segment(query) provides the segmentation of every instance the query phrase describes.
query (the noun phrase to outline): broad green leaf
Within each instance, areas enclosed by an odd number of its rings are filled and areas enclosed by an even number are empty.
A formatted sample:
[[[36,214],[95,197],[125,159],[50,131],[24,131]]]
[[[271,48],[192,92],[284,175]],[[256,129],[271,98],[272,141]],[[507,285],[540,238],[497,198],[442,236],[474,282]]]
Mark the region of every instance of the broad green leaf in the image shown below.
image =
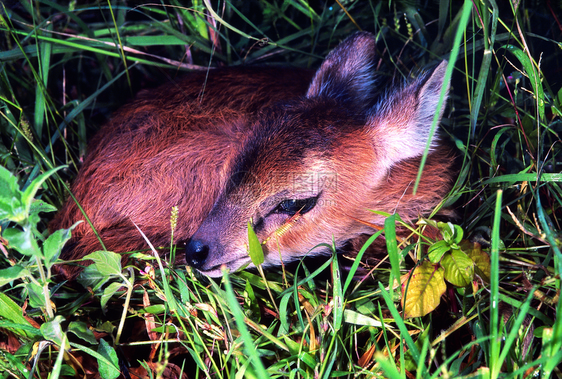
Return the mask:
[[[91,344],[96,344],[98,343],[92,331],[88,328],[86,323],[79,321],[73,321],[69,323],[67,331],[74,334],[78,337],[87,342]]]
[[[53,263],[58,257],[66,241],[70,240],[70,230],[66,229],[62,229],[56,231],[47,238],[43,245],[43,254],[45,258],[46,263]]]
[[[438,306],[440,302],[440,297],[446,292],[446,285],[444,279],[444,269],[427,261],[424,261],[421,265],[401,277],[402,301],[402,305],[404,312],[404,316],[408,318],[415,317],[420,317],[426,315]]]
[[[439,229],[440,229],[444,240],[449,243],[453,241],[452,240],[454,235],[454,227],[452,223],[448,222],[438,222],[437,225]]]
[[[19,200],[20,196],[19,193],[19,186],[16,177],[8,170],[4,167],[0,165],[0,201],[7,201],[7,199],[17,198]]]
[[[28,292],[29,300],[30,305],[34,308],[41,308],[45,309],[46,307],[45,301],[50,301],[50,299],[45,297],[44,291],[45,289],[40,285],[35,282],[29,282],[25,284],[25,286]]]
[[[36,199],[30,204],[29,214],[37,214],[41,212],[53,212],[57,211],[57,208],[50,204],[46,203],[45,202],[41,200]]]
[[[336,251],[335,242],[333,242],[332,247],[333,258],[331,267],[332,275],[332,282],[333,290],[332,303],[333,307],[332,316],[332,325],[333,331],[337,333],[340,329],[343,323],[344,299],[344,295],[342,291],[342,285],[340,272],[339,267],[338,259],[336,255]]]
[[[428,256],[429,260],[433,263],[438,263],[442,258],[444,254],[450,250],[450,246],[446,241],[442,240],[440,240],[435,243],[429,247],[428,252]]]
[[[463,232],[464,234],[462,227],[461,227],[458,225],[454,224],[454,243],[457,244],[461,243],[461,242],[463,238]]]
[[[264,263],[264,256],[263,249],[259,240],[252,227],[250,222],[248,222],[248,234],[249,254],[252,262],[256,267]]]
[[[123,287],[123,284],[119,282],[115,282],[111,283],[104,289],[100,302],[102,309],[105,309],[106,305],[109,300],[119,289]]]
[[[121,255],[113,252],[107,251],[97,251],[86,256],[83,258],[94,261],[94,265],[101,274],[107,276],[114,275],[118,276],[122,273],[121,259]]]
[[[396,222],[401,220],[397,215],[389,215],[384,222],[384,231],[386,243],[386,246],[391,266],[391,274],[389,278],[389,287],[392,293],[394,288],[400,277],[400,255],[398,251],[398,247],[396,237]],[[346,285],[348,285],[347,280],[346,281]]]
[[[17,265],[4,269],[0,269],[0,287],[1,287],[15,280],[30,274],[29,271],[23,267],[18,265]]]
[[[103,324],[99,325],[95,328],[98,331],[108,333],[112,333],[115,331],[116,327],[113,323],[109,321],[105,321]]]
[[[42,255],[38,246],[35,238],[32,233],[30,228],[26,228],[22,230],[15,228],[9,228],[4,231],[3,236],[8,242],[10,247],[16,249],[20,253],[27,256],[34,256],[42,258]]]
[[[120,373],[118,366],[118,358],[116,352],[105,340],[101,339],[98,348],[98,353],[107,360],[98,359],[98,363],[99,373],[102,379],[114,379],[118,377]]]
[[[47,340],[54,342],[57,346],[61,346],[63,341],[64,333],[60,324],[66,320],[63,316],[58,315],[51,321],[45,323],[41,325],[40,330],[44,338]]]
[[[98,287],[104,284],[110,277],[99,272],[96,266],[92,265],[88,265],[79,275],[77,280],[82,286],[87,287],[93,288]]]
[[[1,319],[0,320],[0,328],[12,331],[15,335],[36,340],[41,339],[42,336],[40,330],[36,327],[29,325],[20,324]],[[30,346],[24,346],[23,349],[27,352],[29,347]]]
[[[80,222],[77,222],[68,229],[61,229],[54,232],[50,235],[44,243],[42,247],[43,251],[43,255],[47,264],[49,268],[57,259],[65,244],[71,237],[71,230],[75,228]]]
[[[37,225],[41,220],[39,213],[42,212],[52,212],[57,210],[56,207],[46,203],[41,200],[34,199],[31,204],[30,209],[27,211],[24,210],[24,214],[27,218],[27,222],[32,225]]]
[[[444,256],[441,262],[441,264],[445,271],[445,279],[452,284],[459,287],[464,287],[470,284],[474,276],[474,263],[463,251],[454,248],[451,253]]]
[[[121,273],[121,255],[107,251],[98,251],[85,256],[84,259],[95,261],[95,262],[85,268],[78,278],[78,282],[87,287],[92,287],[95,292],[110,279],[116,277],[125,278]],[[116,283],[112,283],[106,288],[104,290],[101,300],[102,308],[104,308],[110,297],[123,285],[117,281]]]
[[[31,209],[31,205],[34,200],[36,193],[43,183],[50,176],[57,171],[67,166],[61,166],[56,168],[55,168],[48,171],[34,179],[30,185],[23,191],[21,199],[23,205],[26,209],[28,213]]]
[[[15,214],[18,207],[19,203],[14,197],[9,197],[0,197],[0,221],[7,220],[16,221],[14,217],[14,212]]]
[[[25,211],[22,206],[21,199],[21,192],[18,185],[17,178],[8,170],[2,166],[0,166],[0,220],[10,220],[19,223],[24,221],[26,217]]]

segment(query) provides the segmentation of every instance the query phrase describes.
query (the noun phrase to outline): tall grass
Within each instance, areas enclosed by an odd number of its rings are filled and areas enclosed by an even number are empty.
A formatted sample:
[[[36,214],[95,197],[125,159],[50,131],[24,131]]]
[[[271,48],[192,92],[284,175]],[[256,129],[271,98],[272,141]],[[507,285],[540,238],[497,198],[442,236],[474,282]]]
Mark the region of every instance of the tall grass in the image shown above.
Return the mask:
[[[21,378],[74,376],[129,377],[308,377],[452,377],[473,376],[515,378],[560,376],[562,322],[558,317],[561,265],[561,140],[562,91],[560,77],[562,7],[556,2],[439,1],[416,4],[406,1],[339,1],[326,3],[302,1],[166,1],[158,3],[92,2],[44,2],[4,2],[0,7],[0,225],[2,233],[0,267],[0,376]],[[452,76],[451,96],[442,125],[444,139],[457,147],[460,167],[457,182],[442,207],[455,210],[448,223],[426,220],[410,227],[414,237],[430,224],[441,232],[438,240],[415,238],[400,241],[393,238],[399,217],[393,215],[367,245],[384,233],[387,237],[388,261],[370,271],[355,261],[347,274],[335,253],[319,269],[269,270],[263,275],[245,271],[230,274],[217,281],[199,277],[188,268],[171,267],[147,254],[135,254],[135,266],[122,267],[118,256],[108,253],[95,255],[92,280],[71,283],[57,282],[52,270],[72,230],[47,233],[48,220],[65,199],[85,153],[88,140],[111,113],[141,89],[150,88],[190,71],[223,65],[262,64],[315,67],[340,40],[357,30],[369,30],[377,36],[377,69],[391,80],[402,80],[425,66],[447,58]],[[414,306],[432,302],[415,317],[408,317],[411,294],[401,290],[422,285],[407,275],[431,265],[430,277]],[[445,261],[461,255],[469,256],[473,274],[464,285],[451,285]],[[443,279],[437,284],[437,273],[443,271]],[[430,291],[442,286],[445,294]]]

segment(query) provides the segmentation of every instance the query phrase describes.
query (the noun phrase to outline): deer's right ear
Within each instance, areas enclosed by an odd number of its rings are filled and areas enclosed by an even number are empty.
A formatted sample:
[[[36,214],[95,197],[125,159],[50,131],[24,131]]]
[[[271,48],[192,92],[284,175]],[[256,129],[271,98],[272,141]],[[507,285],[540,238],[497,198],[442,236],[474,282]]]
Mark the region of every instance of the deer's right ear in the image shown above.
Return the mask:
[[[307,97],[325,97],[351,103],[361,109],[367,107],[372,99],[373,87],[375,80],[373,65],[375,53],[375,40],[373,34],[366,32],[359,32],[349,37],[342,42],[333,50],[328,55],[316,73],[308,90]]]
[[[368,128],[380,157],[379,163],[382,167],[389,168],[397,162],[405,159],[422,156],[427,143],[431,139],[430,144],[432,148],[436,146],[437,138],[436,133],[431,133],[433,119],[437,114],[437,125],[439,125],[446,103],[450,83],[444,81],[448,61],[443,61],[436,68],[421,75],[413,82],[401,88],[389,92],[372,111],[367,121]],[[445,91],[443,101],[439,102],[443,86]]]

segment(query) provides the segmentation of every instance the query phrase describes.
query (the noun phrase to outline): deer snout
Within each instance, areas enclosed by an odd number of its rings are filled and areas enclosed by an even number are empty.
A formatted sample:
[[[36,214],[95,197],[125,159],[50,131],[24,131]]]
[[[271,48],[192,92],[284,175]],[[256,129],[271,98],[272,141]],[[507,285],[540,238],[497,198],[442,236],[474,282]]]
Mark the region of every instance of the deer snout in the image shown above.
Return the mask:
[[[186,263],[196,269],[201,269],[205,264],[209,254],[209,246],[203,242],[197,239],[191,238],[186,244],[185,252],[186,256]]]

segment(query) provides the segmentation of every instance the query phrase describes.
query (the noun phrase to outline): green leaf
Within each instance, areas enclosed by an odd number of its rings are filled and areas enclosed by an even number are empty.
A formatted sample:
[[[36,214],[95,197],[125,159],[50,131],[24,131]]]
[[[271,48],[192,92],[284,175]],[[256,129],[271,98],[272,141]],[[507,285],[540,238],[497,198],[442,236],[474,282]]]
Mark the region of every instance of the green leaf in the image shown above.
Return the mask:
[[[91,344],[98,344],[92,331],[88,328],[86,323],[79,321],[71,321],[68,327],[67,331],[74,334],[78,337],[87,342]]]
[[[0,197],[0,220],[8,220],[20,223],[25,220],[25,213],[23,207],[21,207],[21,203],[17,197]]]
[[[94,261],[94,265],[101,274],[105,276],[112,276],[110,275],[120,276],[122,271],[121,260],[121,255],[113,252],[107,251],[98,251],[88,255],[83,258]]]
[[[301,351],[298,356],[299,360],[303,362],[307,365],[312,369],[315,369],[317,365],[317,363],[312,354],[309,353],[304,351]]]
[[[443,222],[439,222],[438,221],[437,226],[440,230],[444,240],[450,243],[453,237],[454,233],[454,228],[452,223],[448,222],[447,223]]]
[[[46,299],[44,293],[44,288],[40,285],[35,282],[29,282],[25,284],[25,286],[28,292],[29,300],[30,305],[34,308],[41,308],[45,309],[46,305],[45,303]],[[51,301],[48,298],[47,301]]]
[[[463,231],[461,227],[450,222],[445,223],[443,222],[437,222],[437,226],[441,231],[443,238],[449,245],[461,243],[463,236]]]
[[[87,287],[95,288],[100,286],[110,279],[110,277],[100,273],[96,266],[90,265],[85,268],[78,276],[77,280],[82,286]]]
[[[2,166],[0,166],[0,220],[8,220],[20,223],[24,221],[26,217],[25,210],[23,209],[21,199],[22,195],[18,185],[17,178],[8,170]]]
[[[107,360],[98,359],[98,363],[99,373],[102,379],[115,379],[119,376],[120,372],[118,368],[118,358],[116,352],[105,340],[101,339],[98,348],[98,353]]]
[[[9,228],[4,231],[3,236],[8,242],[11,248],[15,249],[20,253],[27,256],[33,256],[42,258],[42,255],[38,246],[37,242],[32,233],[30,228],[24,228],[23,230],[14,228]]]
[[[54,173],[59,170],[67,166],[59,166],[61,167],[54,168],[48,171],[34,179],[28,187],[24,190],[22,194],[21,201],[27,212],[29,214],[31,207],[33,201],[36,193],[45,180]]]
[[[256,267],[264,263],[264,255],[262,246],[259,240],[252,227],[250,222],[248,222],[248,232],[249,254],[252,262]]]
[[[34,226],[38,224],[41,220],[39,213],[42,212],[52,212],[57,210],[56,208],[40,200],[34,199],[31,204],[30,209],[27,211],[22,208],[22,213],[23,211],[24,218],[27,217],[27,223]]]
[[[57,208],[50,204],[44,202],[44,201],[37,199],[35,199],[31,204],[29,211],[30,216],[31,215],[35,215],[41,212],[53,212],[57,211]]]
[[[425,260],[421,265],[417,267],[409,273],[401,277],[402,301],[402,306],[404,310],[404,316],[408,318],[415,317],[420,317],[426,315],[438,306],[440,302],[440,297],[446,292],[446,285],[444,279],[444,269]]]
[[[23,315],[23,310],[12,299],[2,292],[0,292],[0,317],[3,319],[9,320],[15,324],[20,324],[26,327],[32,327],[32,326]],[[25,335],[28,337],[33,337],[33,333],[26,332],[23,330],[14,329],[13,332],[19,335]]]
[[[43,255],[48,268],[57,260],[65,244],[71,237],[71,230],[80,222],[77,222],[68,229],[61,229],[56,231],[50,235],[44,243],[42,247],[43,251]]]
[[[11,199],[16,198],[16,196],[19,201],[20,194],[19,187],[16,177],[8,170],[4,167],[0,165],[0,202],[5,201],[11,201]]]
[[[246,281],[245,290],[243,294],[244,300],[244,312],[246,316],[251,318],[257,322],[261,321],[260,320],[260,315],[259,304],[256,299],[255,294],[250,281]]]
[[[56,345],[61,346],[64,337],[64,333],[60,324],[66,320],[63,316],[58,315],[51,321],[45,323],[41,325],[40,330],[44,338],[55,343]]]
[[[102,308],[105,309],[107,303],[112,296],[122,287],[123,287],[123,284],[119,282],[115,282],[111,283],[104,289],[100,302]]]
[[[125,278],[122,274],[121,261],[121,255],[107,251],[97,251],[84,257],[85,260],[93,260],[94,263],[86,267],[79,276],[77,280],[85,287],[92,287],[95,292],[97,290],[109,280],[116,277]],[[104,294],[101,301],[103,307],[116,290],[114,286],[121,286],[121,284],[113,284],[104,290]]]
[[[457,244],[461,243],[461,242],[463,238],[463,232],[464,234],[462,227],[461,227],[458,225],[455,224],[453,225],[454,229],[454,243]]]
[[[29,275],[29,271],[23,267],[18,265],[14,266],[0,270],[0,287],[1,287],[15,280]]]
[[[452,284],[459,287],[464,287],[470,284],[474,276],[474,263],[463,251],[454,248],[451,253],[444,256],[441,262],[441,264],[445,271],[445,279]]]
[[[164,314],[166,311],[167,307],[163,304],[154,304],[156,305],[151,305],[146,307],[142,309],[142,313],[147,313],[157,315]]]
[[[373,318],[352,310],[346,309],[343,314],[345,322],[351,324],[359,325],[364,326],[371,326],[380,328],[383,324],[379,321]]]
[[[440,240],[435,243],[429,247],[428,252],[428,256],[429,260],[433,263],[438,263],[442,258],[444,254],[450,250],[450,246],[446,241],[442,240]]]

